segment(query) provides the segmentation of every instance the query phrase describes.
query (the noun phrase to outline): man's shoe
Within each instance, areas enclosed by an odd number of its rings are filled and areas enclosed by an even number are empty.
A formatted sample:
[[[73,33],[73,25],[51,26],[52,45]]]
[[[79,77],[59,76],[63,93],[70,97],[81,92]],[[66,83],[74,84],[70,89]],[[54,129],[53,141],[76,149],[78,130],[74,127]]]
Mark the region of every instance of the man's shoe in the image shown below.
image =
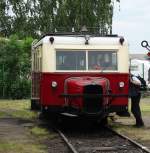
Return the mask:
[[[143,122],[142,118],[136,118],[136,127],[143,127],[144,126],[144,122]]]
[[[141,124],[138,123],[133,126],[139,128],[141,127],[144,127],[144,123],[139,123]]]

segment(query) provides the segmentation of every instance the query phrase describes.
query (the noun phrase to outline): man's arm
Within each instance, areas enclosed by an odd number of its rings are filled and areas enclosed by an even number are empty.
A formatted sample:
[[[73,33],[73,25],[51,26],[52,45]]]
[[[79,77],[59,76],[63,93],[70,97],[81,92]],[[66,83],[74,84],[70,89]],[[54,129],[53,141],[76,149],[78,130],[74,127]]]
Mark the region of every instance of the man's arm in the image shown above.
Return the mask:
[[[137,77],[133,76],[130,80],[130,82],[136,85],[141,86],[141,82]]]

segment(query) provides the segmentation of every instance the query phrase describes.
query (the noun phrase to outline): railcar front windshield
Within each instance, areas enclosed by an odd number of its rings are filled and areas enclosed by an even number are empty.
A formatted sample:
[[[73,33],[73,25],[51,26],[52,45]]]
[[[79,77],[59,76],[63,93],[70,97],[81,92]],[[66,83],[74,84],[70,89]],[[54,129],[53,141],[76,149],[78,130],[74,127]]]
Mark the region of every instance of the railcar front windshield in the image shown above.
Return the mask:
[[[69,51],[71,52],[67,51],[57,51],[56,54],[56,70],[86,70],[86,52],[84,51]]]
[[[88,69],[91,70],[97,70],[95,69],[100,70],[117,70],[117,53],[112,51],[89,51],[88,54]]]
[[[88,71],[97,70],[117,70],[117,52],[115,51],[56,51],[56,70],[90,70]]]

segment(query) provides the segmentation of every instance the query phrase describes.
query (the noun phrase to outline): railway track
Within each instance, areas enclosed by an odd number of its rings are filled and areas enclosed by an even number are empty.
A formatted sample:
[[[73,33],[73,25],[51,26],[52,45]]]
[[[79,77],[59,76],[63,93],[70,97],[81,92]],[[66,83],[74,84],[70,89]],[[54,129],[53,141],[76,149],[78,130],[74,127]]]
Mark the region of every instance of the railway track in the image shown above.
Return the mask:
[[[78,130],[80,129],[71,129],[67,128],[63,129],[56,129],[56,130],[67,145],[72,153],[150,153],[150,150],[138,143],[125,136],[118,133],[107,127],[95,128],[91,127],[87,129],[85,128]]]

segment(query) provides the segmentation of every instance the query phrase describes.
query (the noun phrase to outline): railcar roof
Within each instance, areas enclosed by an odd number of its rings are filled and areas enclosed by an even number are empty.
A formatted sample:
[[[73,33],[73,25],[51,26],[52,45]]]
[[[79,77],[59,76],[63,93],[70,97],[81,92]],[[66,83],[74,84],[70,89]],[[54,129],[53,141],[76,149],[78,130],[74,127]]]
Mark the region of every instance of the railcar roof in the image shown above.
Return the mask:
[[[50,43],[49,39],[51,38],[49,37],[53,37],[54,39],[54,44],[69,45],[84,45],[87,38],[89,43],[89,45],[119,45],[119,39],[122,38],[117,35],[107,35],[93,34],[89,34],[85,33],[87,34],[79,33],[49,33],[51,34],[47,34],[41,37],[41,39],[33,43],[32,46],[36,47],[37,46],[44,43]]]
[[[66,32],[62,33],[61,31],[61,33],[57,32],[55,33],[50,33],[43,35],[40,39],[44,38],[46,36],[75,36],[73,37],[79,36],[83,36],[84,38],[85,35],[89,35],[95,37],[118,37],[118,35],[116,34],[106,35],[102,35],[98,33],[93,33],[95,34],[91,33],[89,33],[85,32],[87,33],[81,32]]]

